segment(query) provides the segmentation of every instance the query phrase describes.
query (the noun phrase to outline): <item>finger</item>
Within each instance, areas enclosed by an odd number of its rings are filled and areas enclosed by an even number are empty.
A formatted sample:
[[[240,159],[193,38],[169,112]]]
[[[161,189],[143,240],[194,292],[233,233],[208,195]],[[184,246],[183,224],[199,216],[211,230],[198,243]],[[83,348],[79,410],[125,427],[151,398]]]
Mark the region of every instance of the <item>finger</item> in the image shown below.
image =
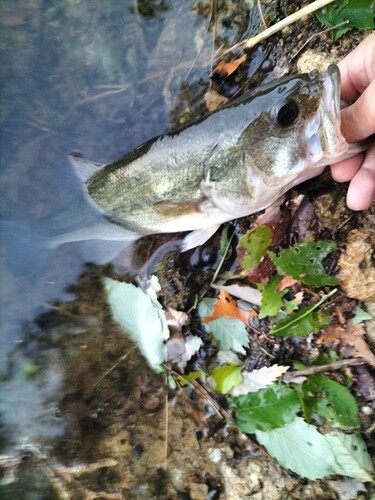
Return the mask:
[[[360,154],[350,158],[342,161],[331,166],[331,172],[333,179],[339,182],[347,182],[351,180],[357,172],[361,166],[363,162],[363,156],[364,155]]]
[[[355,175],[350,183],[347,195],[347,206],[353,210],[365,210],[371,205],[375,198],[375,145],[373,145],[367,152],[363,163],[361,167]]]
[[[341,111],[341,129],[342,133],[348,142],[350,143],[362,140],[375,133],[375,79],[371,83],[359,98],[350,106]]]
[[[338,64],[341,75],[341,95],[342,99],[351,102],[361,95],[366,88],[375,77],[375,33],[373,33],[366,38],[350,53]]]

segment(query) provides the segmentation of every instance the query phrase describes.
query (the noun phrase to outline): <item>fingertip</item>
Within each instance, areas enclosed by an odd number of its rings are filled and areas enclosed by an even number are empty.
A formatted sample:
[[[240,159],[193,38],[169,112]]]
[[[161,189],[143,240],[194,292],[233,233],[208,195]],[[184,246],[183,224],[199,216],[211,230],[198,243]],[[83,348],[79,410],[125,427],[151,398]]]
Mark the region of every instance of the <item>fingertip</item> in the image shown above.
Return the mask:
[[[335,164],[331,166],[331,174],[334,180],[338,182],[348,182],[353,178],[360,168],[363,161],[363,156],[364,155],[360,154],[342,161]]]
[[[350,183],[347,195],[347,206],[353,210],[365,210],[369,208],[375,199],[375,147],[372,147],[367,153],[362,166],[352,179]]]
[[[349,186],[347,197],[347,204],[348,208],[354,211],[360,211],[367,210],[371,205],[374,199],[373,195],[369,194],[360,194],[356,191],[352,189],[352,186]]]

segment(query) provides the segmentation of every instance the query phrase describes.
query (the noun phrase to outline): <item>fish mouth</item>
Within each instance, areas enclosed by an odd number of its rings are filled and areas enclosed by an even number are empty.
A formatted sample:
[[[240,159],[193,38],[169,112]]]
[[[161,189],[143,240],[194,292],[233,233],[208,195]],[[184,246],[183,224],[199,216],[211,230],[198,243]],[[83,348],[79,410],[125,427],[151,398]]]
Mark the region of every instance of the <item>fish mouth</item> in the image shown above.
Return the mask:
[[[322,73],[323,95],[321,113],[321,117],[322,121],[320,131],[320,137],[322,148],[326,158],[333,158],[345,153],[348,147],[347,143],[341,133],[340,98],[340,75],[339,68],[333,64],[328,67],[326,71]]]
[[[340,100],[340,74],[339,69],[336,65],[332,64],[324,72],[320,73],[319,77],[321,88],[321,101],[319,107],[315,116],[306,129],[306,136],[309,154],[309,163],[314,168],[322,167],[333,163],[346,154],[348,150],[348,144],[341,133]],[[309,75],[316,78],[316,72],[313,72]]]

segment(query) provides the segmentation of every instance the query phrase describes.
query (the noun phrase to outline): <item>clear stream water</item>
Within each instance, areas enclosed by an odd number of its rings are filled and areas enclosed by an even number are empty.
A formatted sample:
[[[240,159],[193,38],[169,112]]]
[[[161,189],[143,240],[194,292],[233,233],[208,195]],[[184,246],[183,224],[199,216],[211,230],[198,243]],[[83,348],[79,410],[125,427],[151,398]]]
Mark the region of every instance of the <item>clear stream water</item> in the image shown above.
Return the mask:
[[[55,301],[73,300],[74,296],[68,289],[83,271],[88,257],[81,244],[68,244],[49,250],[45,244],[49,236],[64,230],[64,225],[76,229],[95,223],[98,214],[84,201],[78,181],[72,173],[67,154],[77,151],[87,158],[104,163],[117,159],[146,140],[176,125],[176,119],[187,106],[193,108],[200,100],[208,80],[212,40],[207,30],[209,2],[204,3],[203,14],[193,9],[193,0],[178,2],[158,0],[105,0],[32,0],[25,3],[3,0],[0,9],[0,48],[1,88],[0,141],[1,179],[0,186],[1,230],[0,277],[1,281],[0,388],[0,456],[15,457],[19,447],[28,446],[53,455],[56,443],[66,433],[66,423],[59,414],[64,374],[61,353],[49,345],[44,348],[35,319],[44,312],[53,310]],[[2,498],[50,498],[41,486],[32,492],[12,490],[12,480],[6,480]],[[222,22],[221,35],[232,40],[236,30],[244,28],[234,23]],[[78,327],[71,335],[80,336]],[[39,361],[44,369],[38,370]]]

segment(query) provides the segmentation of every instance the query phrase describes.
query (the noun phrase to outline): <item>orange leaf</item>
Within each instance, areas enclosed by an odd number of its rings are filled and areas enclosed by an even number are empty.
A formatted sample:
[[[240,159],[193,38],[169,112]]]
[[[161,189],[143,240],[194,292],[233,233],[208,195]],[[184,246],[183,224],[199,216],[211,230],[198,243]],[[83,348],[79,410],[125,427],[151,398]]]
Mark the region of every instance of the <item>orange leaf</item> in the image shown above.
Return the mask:
[[[204,323],[207,323],[215,319],[219,318],[223,316],[227,318],[237,319],[241,321],[246,325],[248,325],[249,318],[252,317],[257,316],[257,314],[254,310],[246,311],[242,309],[237,307],[236,302],[226,291],[222,290],[219,294],[217,299],[214,305],[212,314],[203,318]]]
[[[340,352],[343,357],[359,357],[364,359],[370,366],[375,366],[375,357],[369,348],[365,339],[365,329],[362,324],[354,325],[349,321],[345,327],[341,325],[335,324],[329,325],[324,333],[319,338],[317,341],[318,344],[322,344],[328,346],[338,346]]]
[[[279,292],[283,291],[287,288],[291,287],[292,286],[298,282],[299,281],[295,279],[288,276],[287,276],[283,278],[277,287],[276,291]]]
[[[247,56],[243,54],[243,56],[235,60],[228,62],[224,61],[224,60],[220,61],[214,71],[217,73],[226,75],[228,76],[232,74],[238,67],[241,64],[246,60]]]

